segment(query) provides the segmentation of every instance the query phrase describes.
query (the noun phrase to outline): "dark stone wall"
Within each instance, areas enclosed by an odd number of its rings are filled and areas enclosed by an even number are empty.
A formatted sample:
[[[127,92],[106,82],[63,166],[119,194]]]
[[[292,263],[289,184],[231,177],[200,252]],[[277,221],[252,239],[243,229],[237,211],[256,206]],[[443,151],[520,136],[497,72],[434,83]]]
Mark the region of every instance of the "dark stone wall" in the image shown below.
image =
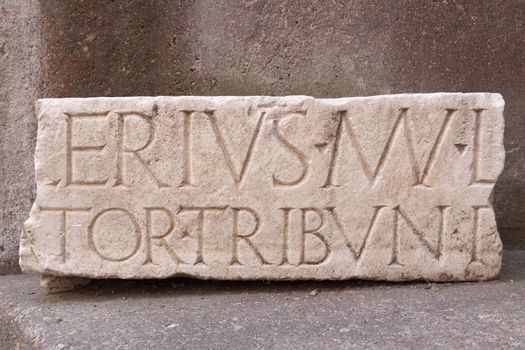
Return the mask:
[[[155,95],[271,95],[303,94],[319,97],[331,97],[413,92],[462,91],[500,92],[506,101],[506,124],[505,145],[507,152],[506,166],[494,193],[498,225],[506,247],[525,247],[525,0],[464,1],[450,0],[433,1],[427,0],[398,1],[368,0],[343,1],[261,0],[232,1],[224,0],[149,0],[70,0],[40,0],[40,30],[44,47],[41,54],[42,94],[47,97]],[[17,201],[31,197],[30,191],[25,191]],[[16,225],[17,236],[21,220]]]
[[[0,275],[19,271],[18,262],[18,245],[22,222],[27,218],[34,196],[35,187],[33,155],[36,137],[36,119],[34,115],[34,102],[40,95],[40,58],[41,52],[39,30],[39,6],[36,0],[17,1],[7,0],[0,0]],[[0,330],[0,345],[3,339]]]

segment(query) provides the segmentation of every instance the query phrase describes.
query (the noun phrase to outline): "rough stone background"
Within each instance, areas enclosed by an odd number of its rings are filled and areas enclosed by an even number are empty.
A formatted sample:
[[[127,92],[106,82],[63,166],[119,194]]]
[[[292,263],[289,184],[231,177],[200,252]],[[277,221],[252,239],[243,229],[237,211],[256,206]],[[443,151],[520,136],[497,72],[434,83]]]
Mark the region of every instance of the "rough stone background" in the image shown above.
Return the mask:
[[[36,121],[34,115],[34,102],[40,95],[40,60],[42,53],[40,43],[39,28],[40,14],[37,1],[30,0],[26,1],[0,0],[0,274],[19,271],[17,252],[21,225],[27,216],[35,194],[35,187],[33,157],[36,133]]]
[[[0,0],[0,121],[1,125],[0,154],[0,273],[16,271],[16,245],[21,224],[27,215],[34,193],[32,155],[34,140],[35,120],[31,114],[32,103],[36,97],[163,95],[274,95],[303,94],[319,97],[335,97],[410,92],[462,91],[500,92],[506,101],[506,167],[495,189],[495,206],[499,228],[506,248],[525,247],[525,63],[525,0],[461,1],[448,0],[402,1],[366,0],[345,1],[257,0],[236,2],[224,0],[160,1],[133,0],[89,1],[32,0],[23,2]]]

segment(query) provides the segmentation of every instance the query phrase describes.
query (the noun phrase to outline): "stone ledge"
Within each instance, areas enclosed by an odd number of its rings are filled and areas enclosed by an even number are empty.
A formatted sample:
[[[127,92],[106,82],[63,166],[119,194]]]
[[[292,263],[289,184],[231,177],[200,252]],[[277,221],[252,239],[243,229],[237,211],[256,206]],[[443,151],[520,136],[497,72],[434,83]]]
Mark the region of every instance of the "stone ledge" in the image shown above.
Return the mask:
[[[522,325],[525,308],[525,251],[504,251],[504,265],[500,280],[480,283],[431,284],[419,283],[392,284],[351,281],[339,282],[273,282],[218,282],[177,279],[158,281],[96,281],[74,292],[47,295],[39,288],[39,275],[0,276],[0,340],[4,349],[20,348],[51,349],[139,349],[210,348],[304,348],[308,347],[381,348],[508,348],[525,346],[525,334]]]

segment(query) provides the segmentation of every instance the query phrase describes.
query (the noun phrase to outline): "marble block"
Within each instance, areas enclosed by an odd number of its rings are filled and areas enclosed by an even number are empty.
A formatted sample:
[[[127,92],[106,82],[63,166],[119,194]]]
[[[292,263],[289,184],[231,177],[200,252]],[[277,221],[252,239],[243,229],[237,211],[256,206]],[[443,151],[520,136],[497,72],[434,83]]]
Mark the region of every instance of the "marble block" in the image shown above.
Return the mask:
[[[472,281],[496,278],[500,271],[502,248],[491,203],[494,185],[504,165],[503,130],[503,97],[493,93],[434,93],[322,99],[305,96],[267,97],[147,97],[40,99],[37,104],[38,132],[35,158],[37,197],[21,234],[20,264],[24,271],[36,271],[47,275],[92,278],[164,278],[182,275],[205,279],[324,280],[357,279],[386,280]]]

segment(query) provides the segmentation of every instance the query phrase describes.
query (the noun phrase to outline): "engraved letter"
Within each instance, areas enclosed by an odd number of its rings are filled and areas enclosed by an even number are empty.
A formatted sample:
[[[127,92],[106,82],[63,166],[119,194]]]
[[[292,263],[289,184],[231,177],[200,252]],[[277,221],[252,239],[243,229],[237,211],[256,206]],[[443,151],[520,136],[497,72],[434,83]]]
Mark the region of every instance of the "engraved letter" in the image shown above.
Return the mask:
[[[362,243],[359,247],[354,247],[350,240],[348,239],[344,225],[339,218],[335,207],[328,207],[326,208],[331,214],[334,220],[345,240],[346,244],[350,251],[355,261],[358,263],[366,246],[372,231],[379,215],[380,211],[385,206],[374,206],[375,209],[373,214],[365,236]]]
[[[413,222],[399,205],[393,208],[394,212],[393,237],[392,254],[390,263],[387,266],[405,266],[399,262],[399,254],[400,256],[399,247],[400,243],[399,226],[399,218],[402,218],[409,226],[414,234],[427,250],[433,255],[436,260],[440,260],[442,253],[442,239],[446,226],[446,217],[448,206],[438,206],[440,217],[438,233],[436,246],[434,249],[429,242],[425,239],[423,231],[417,228]]]
[[[255,144],[260,133],[261,128],[263,120],[264,120],[265,112],[261,112],[261,113],[250,142],[247,153],[242,164],[241,169],[239,173],[235,170],[235,167],[232,158],[227,149],[226,143],[225,142],[218,127],[217,121],[213,111],[205,112],[208,117],[210,121],[218,143],[226,160],[228,167],[235,182],[238,186],[242,183],[249,165],[254,150]]]
[[[124,261],[134,256],[140,247],[141,239],[141,232],[140,227],[136,219],[128,210],[120,208],[111,208],[103,210],[93,217],[88,227],[88,239],[93,250],[102,258],[109,261],[116,261],[114,262]],[[133,237],[132,249],[128,252],[121,253],[120,248],[116,253],[112,251],[110,255],[107,248],[105,252],[97,245],[95,237],[97,222],[104,216],[117,214],[118,212],[120,215],[120,219],[126,218],[130,222],[133,227],[133,231],[128,233]],[[102,232],[106,238],[110,236],[110,241],[119,243],[128,238],[118,234],[112,237],[114,235],[110,232]],[[118,219],[112,218],[113,222]],[[112,228],[117,229],[117,227],[113,227]]]
[[[302,239],[300,261],[299,265],[303,264],[312,265],[316,265],[321,263],[325,261],[330,253],[330,248],[329,244],[323,235],[319,231],[324,225],[324,220],[323,213],[321,209],[315,208],[301,208],[302,218]],[[322,242],[325,249],[324,255],[316,261],[306,261],[305,256],[305,240],[307,233],[316,237]],[[306,221],[308,212],[312,212],[316,214],[320,220],[320,224],[316,228],[308,229]]]
[[[39,209],[42,211],[46,211],[59,212],[61,216],[61,226],[59,230],[60,240],[60,248],[62,260],[64,263],[69,257],[69,253],[67,250],[67,234],[69,226],[68,223],[68,213],[73,212],[89,212],[92,208],[72,208],[58,207],[60,208],[52,207],[40,207]]]
[[[135,157],[142,165],[148,174],[152,177],[159,188],[170,187],[169,185],[161,180],[150,167],[150,166],[138,153],[148,147],[154,139],[155,133],[155,128],[152,119],[152,117],[138,112],[130,112],[128,113],[118,113],[117,124],[117,141],[118,145],[117,162],[117,172],[114,186],[120,185],[124,185],[123,170],[124,160],[123,153],[126,153]],[[127,136],[124,131],[125,130],[124,125],[127,118],[132,116],[140,117],[148,126],[148,137],[142,146],[132,149],[125,144]],[[153,110],[156,111],[156,105]]]
[[[275,175],[272,175],[273,184],[279,186],[293,186],[299,184],[306,176],[309,169],[309,164],[308,159],[305,154],[301,152],[298,148],[289,143],[279,131],[279,127],[280,119],[274,119],[273,122],[274,130],[277,137],[281,144],[286,148],[293,154],[294,154],[301,163],[302,167],[302,171],[300,175],[294,180],[290,181],[286,181],[278,179]],[[306,111],[299,112],[304,115]]]
[[[481,139],[482,123],[482,113],[485,109],[474,109],[475,115],[475,126],[473,142],[473,148],[472,169],[471,184],[493,184],[496,182],[494,179],[490,179],[482,178],[480,168]]]
[[[253,243],[250,238],[258,232],[260,225],[260,219],[258,215],[254,209],[246,207],[242,207],[240,208],[232,208],[233,214],[233,241],[231,265],[237,264],[238,265],[242,265],[240,261],[239,262],[238,251],[239,245],[241,240],[244,240],[246,243],[252,250],[259,259],[263,265],[270,263],[264,258],[256,247]],[[243,211],[246,212],[252,216],[255,221],[254,230],[253,228],[252,232],[246,235],[241,235],[239,232],[239,212]]]
[[[181,206],[177,213],[184,211],[196,211],[197,213],[197,256],[195,261],[193,265],[200,265],[198,264],[206,265],[203,258],[203,246],[205,223],[205,213],[208,211],[223,211],[227,208],[226,206],[218,207],[187,207]]]
[[[159,245],[163,246],[177,264],[183,264],[184,262],[169,245],[165,238],[174,230],[175,224],[175,220],[174,216],[171,211],[161,207],[150,207],[146,208],[145,207],[146,213],[147,239],[146,240],[146,255],[143,264],[152,263],[152,253],[151,244],[153,239],[159,241]],[[152,216],[154,212],[163,213],[165,217],[169,219],[169,226],[164,232],[159,235],[155,235],[152,231],[153,227]]]
[[[338,120],[334,139],[332,152],[329,165],[327,177],[324,184],[321,188],[327,188],[333,186],[334,171],[339,153],[339,146],[341,135],[343,124],[343,119],[347,112],[345,111],[339,111],[333,115],[338,118],[336,119]]]
[[[183,150],[184,154],[183,171],[183,179],[180,184],[179,187],[188,186],[193,186],[191,172],[192,174],[191,161],[191,131],[192,111],[183,110],[182,112],[184,115],[184,134],[183,139],[184,137]]]
[[[435,140],[428,158],[426,162],[425,166],[422,172],[420,170],[419,163],[415,157],[415,151],[412,151],[411,153],[413,160],[415,175],[417,182],[413,185],[420,185],[426,187],[432,187],[424,183],[430,172],[435,162],[449,126],[451,120],[453,116],[456,111],[455,109],[446,109],[447,113],[442,124],[439,132]],[[405,123],[407,130],[407,135],[412,135],[412,128],[408,124],[408,119],[406,119]],[[409,142],[413,150],[414,147],[412,137],[410,136]]]
[[[283,236],[282,255],[282,259],[280,264],[278,265],[285,265],[289,264],[288,249],[289,224],[290,218],[290,213],[293,208],[281,208],[279,209],[283,211]]]
[[[73,158],[74,152],[100,152],[105,148],[106,144],[89,146],[74,146],[73,137],[73,123],[75,118],[96,118],[107,117],[107,112],[102,113],[92,114],[75,114],[73,115],[65,113],[66,117],[66,177],[64,187],[72,184],[83,185],[105,185],[109,179],[87,181],[85,180],[76,180],[74,176],[73,167]]]
[[[430,187],[424,183],[434,164],[450,123],[452,117],[456,110],[452,109],[446,109],[447,113],[434,142],[422,172],[416,156],[413,140],[413,132],[407,114],[409,108],[400,108],[398,116],[391,131],[375,168],[373,168],[365,154],[365,150],[359,141],[354,127],[351,118],[346,111],[338,111],[339,119],[336,131],[327,177],[323,188],[333,186],[334,174],[339,151],[341,136],[343,128],[343,124],[350,138],[353,148],[356,150],[359,161],[364,172],[370,183],[374,184],[386,161],[391,151],[399,130],[404,127],[404,134],[408,149],[407,150],[411,165],[414,178],[414,185],[421,185],[426,187]]]
[[[473,206],[474,212],[473,226],[472,241],[471,254],[471,258],[469,263],[471,263],[479,261],[478,258],[478,235],[479,217],[479,213],[480,209],[486,209],[490,208],[486,205],[481,205],[477,206]]]

